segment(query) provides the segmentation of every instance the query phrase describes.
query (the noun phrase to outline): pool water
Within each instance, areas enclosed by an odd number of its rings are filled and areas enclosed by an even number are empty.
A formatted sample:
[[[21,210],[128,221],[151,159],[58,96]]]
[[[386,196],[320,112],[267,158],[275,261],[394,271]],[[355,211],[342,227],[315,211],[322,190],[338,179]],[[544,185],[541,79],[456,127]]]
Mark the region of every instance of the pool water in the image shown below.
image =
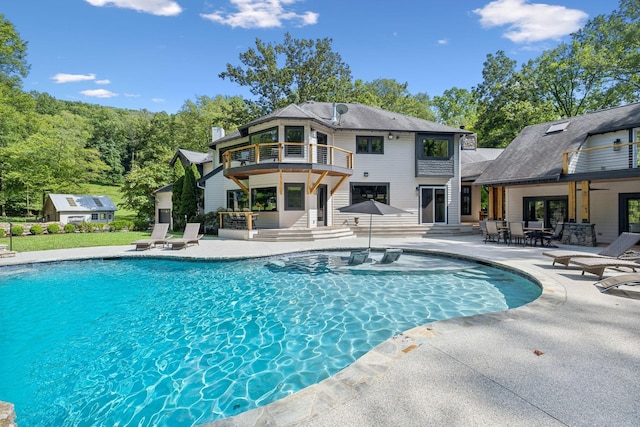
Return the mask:
[[[158,259],[90,260],[0,268],[0,338],[3,348],[0,363],[0,400],[15,403],[19,426],[143,425],[158,426],[196,425],[227,417],[275,401],[336,373],[381,342],[414,326],[443,319],[504,310],[528,303],[541,295],[540,287],[517,274],[483,265],[444,257],[405,254],[391,266],[364,265],[353,268],[344,265],[342,253],[308,254],[237,261],[198,262]]]

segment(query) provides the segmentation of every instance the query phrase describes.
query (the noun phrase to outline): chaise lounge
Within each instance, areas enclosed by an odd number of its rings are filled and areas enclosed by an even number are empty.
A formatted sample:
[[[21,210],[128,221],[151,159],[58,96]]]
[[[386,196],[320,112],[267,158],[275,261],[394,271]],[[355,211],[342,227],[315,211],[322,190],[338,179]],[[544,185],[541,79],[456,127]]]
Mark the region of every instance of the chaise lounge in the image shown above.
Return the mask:
[[[383,256],[379,262],[381,264],[388,264],[397,261],[403,252],[402,249],[386,249]]]
[[[167,223],[156,223],[152,231],[150,238],[138,240],[131,243],[136,246],[135,250],[144,249],[149,249],[153,246],[160,244],[166,244],[168,240],[167,239],[167,235],[169,224]]]
[[[548,256],[553,258],[553,266],[557,263],[567,266],[572,258],[580,257],[581,258],[591,257],[598,258],[611,258],[615,259],[623,257],[626,252],[640,241],[640,233],[623,232],[610,244],[599,252],[595,254],[579,251],[561,250],[544,252],[543,255]]]
[[[599,280],[598,282],[594,283],[598,288],[602,292],[606,292],[612,289],[623,285],[626,286],[636,286],[640,285],[640,273],[627,273],[629,274],[624,274],[610,277],[606,279]]]
[[[187,223],[182,238],[171,239],[168,243],[170,244],[172,249],[181,249],[185,248],[190,245],[196,244],[199,245],[199,240],[204,236],[199,233],[201,223]]]
[[[634,261],[615,258],[599,257],[576,257],[569,260],[570,264],[577,265],[582,268],[582,275],[586,272],[597,275],[601,280],[603,276],[606,268],[628,268],[635,272],[636,268],[640,268],[640,264]]]

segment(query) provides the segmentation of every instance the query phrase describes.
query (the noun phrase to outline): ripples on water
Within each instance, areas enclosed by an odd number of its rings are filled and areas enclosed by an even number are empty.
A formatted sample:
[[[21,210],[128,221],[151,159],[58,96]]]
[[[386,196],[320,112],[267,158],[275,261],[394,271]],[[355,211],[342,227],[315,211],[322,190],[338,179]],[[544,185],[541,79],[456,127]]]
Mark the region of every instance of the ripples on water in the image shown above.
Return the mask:
[[[390,265],[346,266],[344,253],[315,253],[231,262],[194,262],[134,259],[53,263],[22,267],[10,267],[0,270],[0,312],[3,353],[0,363],[0,399],[15,403],[20,426],[126,425],[195,425],[234,415],[274,401],[316,383],[346,367],[376,345],[398,333],[424,323],[442,319],[504,310],[530,302],[539,296],[540,288],[522,277],[497,268],[441,257],[403,254],[399,261]]]

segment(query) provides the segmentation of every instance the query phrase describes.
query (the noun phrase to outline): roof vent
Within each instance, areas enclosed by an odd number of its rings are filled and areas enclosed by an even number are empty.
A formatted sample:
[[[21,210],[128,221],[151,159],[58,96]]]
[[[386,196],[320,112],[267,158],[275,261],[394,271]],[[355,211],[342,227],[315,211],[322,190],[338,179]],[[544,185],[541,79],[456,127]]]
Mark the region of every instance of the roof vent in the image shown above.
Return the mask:
[[[563,122],[551,125],[547,130],[545,134],[555,133],[563,131],[567,128],[570,122],[568,120],[567,122]]]

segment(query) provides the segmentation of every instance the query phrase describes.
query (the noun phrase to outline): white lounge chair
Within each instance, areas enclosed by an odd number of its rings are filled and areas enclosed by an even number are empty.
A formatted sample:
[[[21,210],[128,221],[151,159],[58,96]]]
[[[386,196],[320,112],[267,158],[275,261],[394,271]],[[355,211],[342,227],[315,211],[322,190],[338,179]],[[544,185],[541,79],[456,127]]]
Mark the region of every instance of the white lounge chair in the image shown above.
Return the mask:
[[[582,258],[589,257],[597,257],[620,258],[632,247],[640,241],[640,233],[636,233],[622,232],[613,242],[596,254],[580,251],[561,250],[544,252],[543,255],[548,256],[553,258],[553,266],[557,263],[567,266],[572,258],[578,257]]]
[[[606,292],[612,289],[623,285],[626,286],[636,286],[640,285],[640,273],[627,273],[629,274],[624,274],[610,277],[606,279],[599,280],[598,282],[594,283],[598,288],[602,292]]]
[[[349,258],[348,263],[350,265],[358,265],[362,264],[367,261],[367,260],[369,256],[369,252],[366,250],[360,250],[356,251],[352,251]]]
[[[404,250],[400,249],[386,249],[384,254],[379,263],[384,264],[388,264],[394,262],[400,257]]]

